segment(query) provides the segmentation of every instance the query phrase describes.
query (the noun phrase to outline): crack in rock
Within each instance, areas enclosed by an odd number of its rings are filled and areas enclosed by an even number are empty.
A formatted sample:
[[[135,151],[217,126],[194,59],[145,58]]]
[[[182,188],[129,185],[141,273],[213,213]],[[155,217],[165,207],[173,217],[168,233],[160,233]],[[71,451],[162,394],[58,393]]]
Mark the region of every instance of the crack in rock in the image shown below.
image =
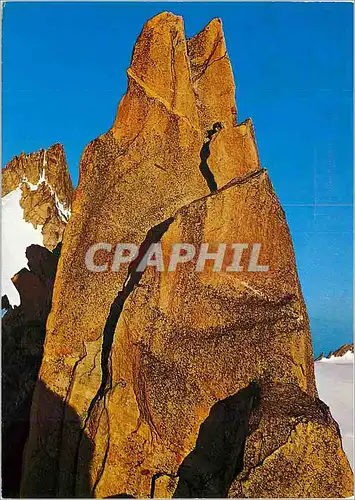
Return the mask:
[[[210,144],[213,137],[216,134],[223,128],[223,124],[221,122],[217,122],[213,124],[212,129],[208,130],[202,147],[200,152],[200,156],[201,160],[199,168],[201,173],[206,181],[209,188],[212,193],[218,190],[218,187],[213,174],[208,165],[207,161],[210,155]]]
[[[103,398],[104,402],[104,409],[107,411],[105,404],[105,396],[112,387],[112,375],[109,364],[110,354],[114,339],[115,330],[126,300],[133,290],[139,283],[145,271],[138,271],[137,269],[140,263],[146,254],[151,245],[158,242],[175,218],[169,218],[149,230],[139,249],[139,253],[137,259],[130,264],[124,286],[118,293],[111,305],[109,313],[103,331],[103,338],[101,354],[101,383],[96,393],[89,406],[79,441],[79,445],[76,454],[76,470],[75,477],[77,473],[80,450],[80,444],[88,423],[95,407]],[[95,482],[94,489],[96,488],[103,473],[103,467],[101,467],[99,475]],[[105,459],[107,458],[108,446],[105,453]]]

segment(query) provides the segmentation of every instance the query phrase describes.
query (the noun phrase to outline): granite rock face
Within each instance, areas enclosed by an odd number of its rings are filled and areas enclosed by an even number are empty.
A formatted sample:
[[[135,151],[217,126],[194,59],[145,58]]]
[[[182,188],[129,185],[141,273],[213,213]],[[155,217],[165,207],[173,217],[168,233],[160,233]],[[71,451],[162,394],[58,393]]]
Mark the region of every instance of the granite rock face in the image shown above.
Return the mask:
[[[164,12],[146,23],[135,46],[128,74],[128,86],[111,129],[87,146],[81,159],[80,178],[58,266],[42,364],[32,406],[32,419],[22,478],[22,496],[105,497],[122,495],[138,497],[207,496],[270,496],[270,485],[276,484],[271,496],[306,496],[317,491],[328,497],[350,495],[352,477],[334,420],[317,398],[309,323],[296,269],[292,242],[284,214],[265,170],[260,167],[251,120],[238,125],[234,93],[234,82],[220,20],[213,20],[202,32],[186,42],[181,17]],[[196,269],[196,258],[168,273],[168,257],[172,245],[181,241],[198,247],[207,241],[214,252],[219,243],[226,243],[225,259],[219,273],[213,271],[211,260],[202,272]],[[111,272],[115,244],[127,242],[140,246],[139,258]],[[139,263],[150,244],[161,243],[164,270],[151,266],[140,272]],[[96,254],[96,265],[107,265],[106,271],[94,273],[84,263],[89,247],[103,241],[109,246]],[[228,272],[234,242],[247,245],[238,272]],[[249,269],[254,243],[260,244],[259,263],[269,267],[260,272]],[[282,481],[279,468],[291,464],[287,480]],[[302,462],[302,482],[294,472]],[[330,445],[329,454],[321,441],[325,436]],[[285,409],[288,400],[301,408]],[[308,463],[314,473],[307,474]],[[326,486],[320,484],[325,474]]]
[[[60,144],[56,144],[45,150],[41,150],[27,155],[23,153],[15,157],[7,164],[2,173],[2,196],[4,197],[18,188],[22,190],[20,201],[25,221],[31,223],[35,229],[40,225],[43,238],[43,245],[52,251],[62,239],[64,229],[69,218],[73,194],[73,189],[63,148]]]
[[[318,399],[313,399],[296,385],[265,382],[261,385],[260,404],[252,413],[250,419],[250,432],[246,442],[243,471],[234,479],[228,497],[255,497],[259,495],[263,497],[280,498],[284,496],[317,498],[342,497],[346,491],[350,492],[353,487],[353,477],[348,463],[341,446],[340,432],[337,424],[333,419],[327,406]]]

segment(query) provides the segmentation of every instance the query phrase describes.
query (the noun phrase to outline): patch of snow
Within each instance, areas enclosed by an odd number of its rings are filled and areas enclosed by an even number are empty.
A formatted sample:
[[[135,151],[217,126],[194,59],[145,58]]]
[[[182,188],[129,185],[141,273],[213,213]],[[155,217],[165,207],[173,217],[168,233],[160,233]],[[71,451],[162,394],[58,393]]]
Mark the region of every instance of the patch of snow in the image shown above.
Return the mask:
[[[21,181],[27,185],[31,191],[36,191],[40,185],[44,182],[48,187],[55,200],[55,204],[58,210],[59,215],[64,222],[68,221],[71,215],[71,209],[65,207],[63,203],[59,201],[58,197],[55,191],[51,185],[48,181],[46,177],[45,171],[45,167],[47,163],[46,158],[46,150],[44,154],[43,167],[37,184],[32,184],[25,176]]]
[[[343,364],[354,363],[354,353],[350,351],[348,351],[342,356],[335,356],[333,355],[329,358],[323,358],[317,361],[318,362],[324,363]]]
[[[22,179],[22,182],[26,184],[27,188],[28,186],[31,191],[36,191],[41,183],[44,182],[46,182],[45,171],[46,170],[42,169],[39,179],[37,183],[38,184],[34,184],[29,181],[25,175]]]
[[[340,357],[333,356],[329,359],[325,358],[315,362],[315,370],[317,386],[320,399],[328,405],[335,420],[338,422],[342,437],[343,448],[353,470],[354,432],[353,414],[354,408],[354,379],[353,375],[354,365],[354,353],[348,352]]]
[[[71,211],[70,208],[66,208],[58,199],[56,194],[54,192],[55,199],[55,203],[58,210],[59,214],[64,222],[67,222],[69,219],[71,215]]]
[[[19,187],[2,198],[2,236],[1,291],[1,295],[7,295],[11,305],[20,305],[20,299],[19,295],[11,280],[14,275],[23,268],[27,266],[27,259],[25,253],[27,247],[32,244],[43,245],[42,226],[37,226],[36,230],[32,224],[25,221],[23,215],[23,210],[20,204],[22,192],[20,187]]]
[[[52,195],[60,217],[66,223],[71,215],[71,210],[64,205],[59,199],[55,191],[46,178],[46,172],[45,168],[47,164],[46,153],[45,150],[43,160],[43,166],[37,183],[33,184],[24,176],[18,188],[2,198],[2,276],[1,285],[2,289],[1,294],[6,294],[11,304],[16,305],[20,305],[20,297],[11,279],[19,270],[27,266],[27,260],[25,255],[25,251],[28,246],[32,244],[36,244],[43,245],[42,226],[38,226],[36,230],[31,223],[27,223],[23,217],[23,210],[20,205],[21,193],[21,184],[25,184],[32,191],[36,191],[43,182],[48,186]]]

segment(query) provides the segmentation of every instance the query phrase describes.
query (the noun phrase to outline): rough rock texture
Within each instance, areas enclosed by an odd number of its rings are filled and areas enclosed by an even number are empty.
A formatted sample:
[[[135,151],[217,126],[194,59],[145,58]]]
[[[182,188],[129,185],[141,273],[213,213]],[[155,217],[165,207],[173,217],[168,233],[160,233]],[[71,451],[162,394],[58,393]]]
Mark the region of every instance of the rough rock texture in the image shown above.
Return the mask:
[[[328,494],[349,495],[350,473],[332,417],[313,419],[312,407],[318,408],[313,369],[313,356],[307,315],[297,275],[292,243],[285,218],[266,172],[260,168],[251,120],[237,125],[233,77],[219,20],[213,20],[201,33],[186,43],[181,18],[165,12],[148,21],[137,41],[128,73],[128,87],[111,130],[88,145],[82,156],[79,184],[73,205],[73,214],[66,229],[54,290],[52,309],[48,320],[45,351],[33,402],[30,436],[26,449],[22,488],[22,496],[97,496],[131,495],[138,497],[205,496],[225,496],[233,480],[252,466],[248,455],[250,411],[258,411],[268,433],[274,423],[258,397],[265,381],[278,385],[295,398],[305,398],[304,412],[309,421],[309,443],[314,443],[313,461],[319,437],[327,435],[338,457],[328,454],[320,447],[317,474],[306,478],[312,486],[299,486],[298,495],[303,496],[309,491],[321,491],[320,474],[327,474]],[[131,242],[141,246],[140,255],[160,239],[165,257],[172,243],[248,243],[241,273],[213,272],[210,264],[200,273],[195,271],[194,262],[177,267],[176,272],[158,272],[152,266],[143,273],[137,269],[138,261],[121,267],[117,273],[109,271],[114,252],[97,252],[96,264],[110,263],[106,272],[92,273],[85,266],[85,252],[95,243]],[[281,412],[272,440],[276,450],[288,442],[287,458],[296,465],[304,457],[303,449],[289,440],[288,416]],[[252,242],[261,244],[260,263],[271,266],[268,272],[246,272]],[[297,476],[275,489],[287,497],[296,490]],[[265,488],[257,479],[250,490],[256,496],[263,496]],[[206,429],[215,445],[205,452]],[[276,472],[265,471],[272,480],[279,481]],[[338,473],[331,465],[339,457]],[[220,444],[233,437],[226,448]]]
[[[249,173],[260,167],[258,155],[252,122],[249,118],[241,124],[237,125],[237,110],[235,102],[235,87],[234,80],[222,30],[220,19],[213,19],[198,35],[187,41],[187,46],[191,70],[191,74],[201,130],[209,130],[214,122],[223,122],[224,128],[211,140],[209,166],[213,173],[219,188],[236,176]]]
[[[62,239],[63,232],[70,214],[73,193],[73,189],[63,148],[60,144],[56,144],[45,150],[41,150],[27,155],[23,153],[11,160],[2,172],[2,197],[20,187],[22,192],[20,203],[23,210],[24,219],[32,224],[36,229],[38,225],[42,226],[43,245],[52,251]]]
[[[212,123],[223,122],[223,129],[211,139],[209,167],[215,178],[218,187],[221,187],[236,176],[254,171],[260,167],[252,123],[250,119],[241,124],[237,125],[237,110],[235,100],[235,87],[233,75],[227,52],[220,19],[213,19],[198,35],[187,41],[187,47],[191,70],[191,75],[198,113],[200,126],[203,131],[210,130]]]
[[[43,354],[46,321],[51,305],[51,299],[59,253],[59,247],[53,253],[44,248],[37,245],[33,245],[27,248],[26,254],[29,269],[22,269],[13,279],[14,283],[20,294],[21,302],[20,306],[8,310],[2,319],[2,497],[15,497],[19,496],[23,449],[28,436],[30,411],[33,394]]]
[[[250,433],[246,442],[243,471],[236,477],[229,491],[229,497],[244,498],[267,497],[271,498],[292,497],[300,497],[321,498],[350,496],[353,489],[353,475],[341,445],[339,426],[333,419],[327,406],[318,399],[314,399],[300,390],[296,385],[265,382],[261,387],[260,405],[253,410],[250,420]]]

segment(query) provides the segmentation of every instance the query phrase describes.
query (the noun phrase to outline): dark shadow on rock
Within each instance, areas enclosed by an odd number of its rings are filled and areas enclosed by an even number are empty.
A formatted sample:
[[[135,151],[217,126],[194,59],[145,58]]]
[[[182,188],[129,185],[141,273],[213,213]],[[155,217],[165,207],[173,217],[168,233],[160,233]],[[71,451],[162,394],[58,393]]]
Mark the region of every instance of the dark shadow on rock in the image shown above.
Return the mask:
[[[105,392],[112,387],[112,376],[110,366],[110,361],[111,351],[117,324],[124,306],[125,301],[139,283],[143,275],[147,261],[148,255],[147,253],[151,245],[158,242],[174,220],[173,218],[168,218],[152,228],[148,231],[144,240],[140,246],[137,258],[129,264],[126,281],[122,289],[118,293],[111,305],[109,313],[104,326],[101,356],[101,368],[102,372],[101,383],[95,395],[90,404],[87,413],[87,417],[82,431],[84,431],[95,408],[105,396]],[[94,485],[93,490],[94,492],[103,472],[103,467],[101,467]],[[79,442],[78,453],[82,446]],[[144,264],[141,271],[139,265]]]
[[[76,477],[77,468],[72,453],[68,453],[73,439],[77,439],[81,432],[81,420],[75,410],[47,387],[40,379],[36,386],[30,418],[30,438],[26,445],[24,453],[24,460],[21,483],[21,498],[92,498],[89,475],[89,470],[93,454],[93,443],[85,434],[81,436],[83,452],[80,456],[80,477]]]
[[[244,388],[234,395],[216,403],[212,408],[208,417],[201,425],[195,448],[185,459],[178,470],[179,481],[173,497],[176,498],[226,498],[232,481],[242,469],[245,444],[249,431],[249,419],[252,409],[259,405],[260,397],[260,388],[256,382],[251,382],[248,387]]]
[[[119,291],[112,304],[104,327],[101,359],[102,379],[100,387],[97,394],[97,398],[93,401],[92,405],[103,396],[105,390],[107,389],[110,375],[109,370],[109,359],[111,352],[116,327],[125,302],[128,297],[139,283],[144,273],[144,270],[140,271],[136,269],[145,257],[151,245],[160,241],[163,235],[167,230],[173,221],[172,217],[155,226],[148,231],[144,240],[140,246],[137,258],[131,262],[128,268],[128,273],[126,283],[121,291]],[[89,410],[89,415],[92,410]]]
[[[82,429],[81,434],[85,433],[88,424],[93,413],[99,404],[104,400],[106,391],[112,388],[112,378],[110,362],[111,351],[117,324],[124,306],[125,301],[139,283],[143,275],[148,256],[148,251],[151,245],[158,242],[174,220],[173,218],[168,218],[152,228],[147,232],[144,240],[141,244],[136,259],[130,263],[126,280],[122,290],[118,291],[117,295],[111,304],[109,313],[104,326],[101,356],[101,369],[102,373],[100,385],[88,408],[87,415]],[[108,451],[107,447],[102,465],[98,472],[97,477],[92,489],[94,493],[104,471],[104,466]],[[79,456],[82,452],[82,446],[81,437],[79,439],[74,461],[79,465]],[[138,266],[142,263],[142,269]],[[124,493],[119,495],[125,495]]]
[[[201,160],[199,168],[201,173],[205,180],[211,192],[217,191],[218,187],[213,174],[208,165],[207,161],[210,155],[210,143],[212,139],[213,135],[217,134],[223,127],[222,123],[218,122],[213,124],[212,129],[208,130],[206,136],[205,140],[200,152],[200,158]]]
[[[22,269],[14,278],[14,284],[20,293],[21,303],[18,307],[6,307],[7,311],[2,320],[2,496],[7,497],[19,497],[23,450],[29,431],[29,419],[33,393],[42,359],[46,322],[51,306],[52,293],[59,253],[59,247],[52,252],[38,245],[32,245],[25,250],[29,269]],[[8,300],[4,299],[5,305],[9,306]]]
[[[8,295],[3,295],[1,299],[1,309],[4,310],[8,311],[8,310],[12,309],[12,307],[7,296]]]
[[[2,496],[7,497],[18,497],[21,477],[22,459],[23,449],[28,436],[29,428],[29,416],[33,392],[39,369],[41,363],[45,333],[44,327],[40,325],[26,325],[26,328],[19,327],[11,329],[12,340],[8,341],[3,340],[2,349],[2,477]],[[33,347],[25,353],[20,344],[24,339],[32,343]]]

